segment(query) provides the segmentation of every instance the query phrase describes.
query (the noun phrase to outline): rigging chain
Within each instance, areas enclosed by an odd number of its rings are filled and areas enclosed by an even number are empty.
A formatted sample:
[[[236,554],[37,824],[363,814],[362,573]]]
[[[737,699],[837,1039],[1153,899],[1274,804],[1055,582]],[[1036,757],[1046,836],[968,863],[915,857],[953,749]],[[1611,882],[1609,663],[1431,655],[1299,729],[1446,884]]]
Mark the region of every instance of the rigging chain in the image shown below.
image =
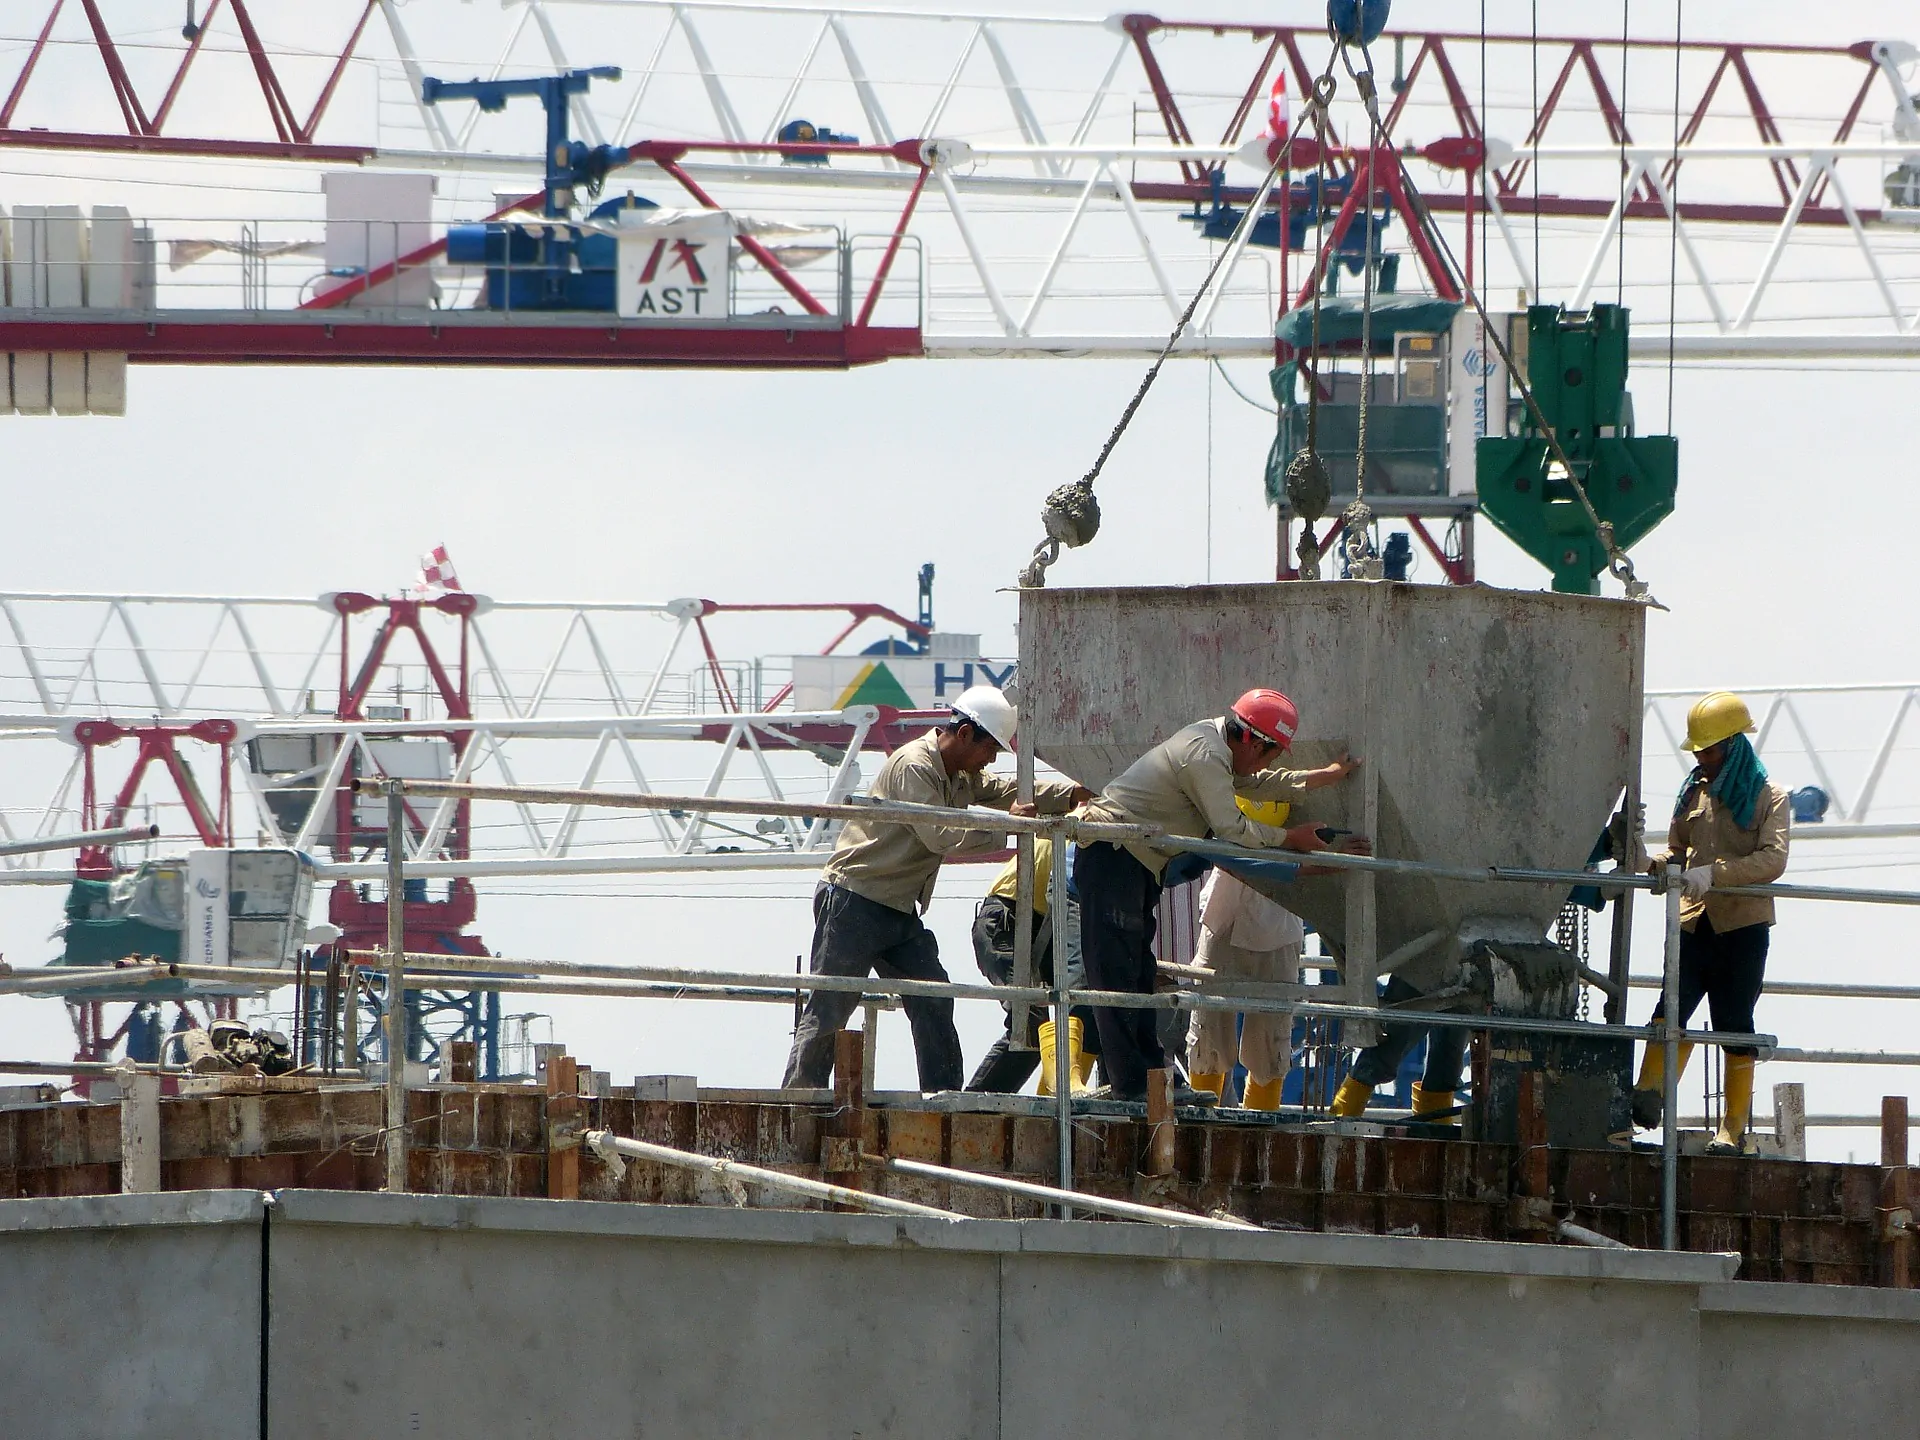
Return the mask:
[[[1041,515],[1047,538],[1038,545],[1019,577],[1020,588],[1043,588],[1047,569],[1058,560],[1063,547],[1076,548],[1090,542],[1099,531],[1100,511],[1093,487],[1104,466],[1230,254],[1236,254],[1241,234],[1256,223],[1271,187],[1287,159],[1290,146],[1283,144],[1246,210],[1139,385],[1085,477],[1056,487],[1048,496]],[[1321,113],[1334,92],[1336,55],[1329,57],[1327,69],[1315,83],[1310,105]]]

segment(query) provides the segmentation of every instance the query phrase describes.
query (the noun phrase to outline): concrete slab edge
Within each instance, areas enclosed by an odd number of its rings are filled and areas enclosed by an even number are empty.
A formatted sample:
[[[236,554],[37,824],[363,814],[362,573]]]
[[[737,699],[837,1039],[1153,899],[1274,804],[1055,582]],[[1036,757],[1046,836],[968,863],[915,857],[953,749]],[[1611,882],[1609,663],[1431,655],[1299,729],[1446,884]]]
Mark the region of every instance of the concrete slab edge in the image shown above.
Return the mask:
[[[0,1234],[126,1228],[260,1223],[268,1202],[264,1192],[253,1190],[199,1190],[145,1194],[0,1199]]]
[[[1738,1255],[1623,1251],[1506,1242],[1285,1232],[1235,1233],[1120,1223],[1044,1220],[938,1220],[797,1210],[744,1210],[713,1207],[486,1197],[423,1196],[316,1190],[275,1191],[276,1222],[576,1235],[751,1244],[797,1244],[860,1247],[1431,1272],[1584,1281],[1607,1279],[1694,1286],[1730,1281],[1738,1270]]]
[[[1775,1282],[1749,1282],[1704,1286],[1700,1292],[1700,1312],[1790,1318],[1848,1319],[1920,1325],[1920,1292],[1852,1286],[1833,1286]]]

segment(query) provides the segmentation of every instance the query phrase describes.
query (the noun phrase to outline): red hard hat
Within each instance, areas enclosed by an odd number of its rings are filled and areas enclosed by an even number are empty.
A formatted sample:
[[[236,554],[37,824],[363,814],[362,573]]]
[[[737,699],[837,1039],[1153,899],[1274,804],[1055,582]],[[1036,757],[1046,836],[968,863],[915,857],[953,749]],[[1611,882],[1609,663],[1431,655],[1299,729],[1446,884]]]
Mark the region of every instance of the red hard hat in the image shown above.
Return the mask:
[[[1298,712],[1293,702],[1283,694],[1273,689],[1261,688],[1247,691],[1231,707],[1232,715],[1258,736],[1283,748],[1290,747],[1298,727]]]

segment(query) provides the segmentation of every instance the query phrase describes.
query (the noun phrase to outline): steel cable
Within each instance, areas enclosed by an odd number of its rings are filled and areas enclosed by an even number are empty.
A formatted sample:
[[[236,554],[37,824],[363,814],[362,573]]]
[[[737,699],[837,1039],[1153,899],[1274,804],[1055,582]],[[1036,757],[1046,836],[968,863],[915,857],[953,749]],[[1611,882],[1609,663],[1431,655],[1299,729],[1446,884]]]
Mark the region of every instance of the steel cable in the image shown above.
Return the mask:
[[[1230,255],[1240,253],[1243,233],[1249,233],[1277,176],[1286,163],[1289,146],[1282,145],[1237,225],[1184,310],[1158,356],[1153,361],[1090,468],[1080,480],[1061,485],[1048,495],[1041,517],[1048,536],[1036,547],[1018,582],[1021,588],[1043,588],[1047,569],[1058,560],[1062,547],[1075,548],[1090,542],[1098,532],[1101,517],[1093,488],[1107,461]],[[1314,88],[1310,104],[1322,113],[1333,92],[1335,55]]]

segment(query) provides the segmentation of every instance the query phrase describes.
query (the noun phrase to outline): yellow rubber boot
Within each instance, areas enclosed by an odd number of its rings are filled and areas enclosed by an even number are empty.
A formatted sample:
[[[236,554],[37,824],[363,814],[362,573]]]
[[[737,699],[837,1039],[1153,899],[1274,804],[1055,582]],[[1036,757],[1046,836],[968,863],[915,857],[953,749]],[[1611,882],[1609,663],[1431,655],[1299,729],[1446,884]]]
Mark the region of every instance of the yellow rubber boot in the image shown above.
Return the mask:
[[[1350,1073],[1342,1082],[1331,1104],[1330,1113],[1337,1118],[1356,1118],[1363,1115],[1371,1098],[1374,1087],[1358,1080]]]
[[[1635,1124],[1643,1129],[1656,1128],[1662,1123],[1665,1045],[1659,1042],[1650,1042],[1646,1045],[1632,1100],[1632,1113]],[[1680,1071],[1683,1076],[1695,1046],[1690,1042],[1683,1042],[1679,1048],[1678,1058]]]
[[[1428,1090],[1419,1082],[1414,1082],[1411,1093],[1412,1113],[1416,1119],[1453,1109],[1455,1102],[1455,1091]],[[1432,1123],[1458,1125],[1458,1117],[1454,1115],[1445,1115]]]
[[[1190,1074],[1189,1079],[1192,1089],[1210,1091],[1217,1097],[1224,1097],[1226,1088],[1227,1075],[1219,1073],[1195,1072]]]
[[[1277,1111],[1280,1106],[1283,1080],[1279,1078],[1266,1082],[1257,1082],[1249,1075],[1246,1084],[1242,1105],[1243,1109],[1265,1111]]]
[[[1754,1080],[1755,1057],[1751,1055],[1727,1054],[1725,1058],[1725,1107],[1722,1125],[1708,1148],[1708,1154],[1742,1154],[1751,1114]]]
[[[1056,1093],[1054,1082],[1057,1062],[1055,1037],[1057,1032],[1053,1021],[1042,1021],[1039,1027],[1039,1047],[1042,1059],[1037,1092],[1039,1096],[1051,1096]],[[1082,1068],[1087,1062],[1082,1054],[1083,1022],[1079,1017],[1070,1017],[1067,1032],[1067,1046],[1072,1092],[1077,1095],[1086,1088]]]

